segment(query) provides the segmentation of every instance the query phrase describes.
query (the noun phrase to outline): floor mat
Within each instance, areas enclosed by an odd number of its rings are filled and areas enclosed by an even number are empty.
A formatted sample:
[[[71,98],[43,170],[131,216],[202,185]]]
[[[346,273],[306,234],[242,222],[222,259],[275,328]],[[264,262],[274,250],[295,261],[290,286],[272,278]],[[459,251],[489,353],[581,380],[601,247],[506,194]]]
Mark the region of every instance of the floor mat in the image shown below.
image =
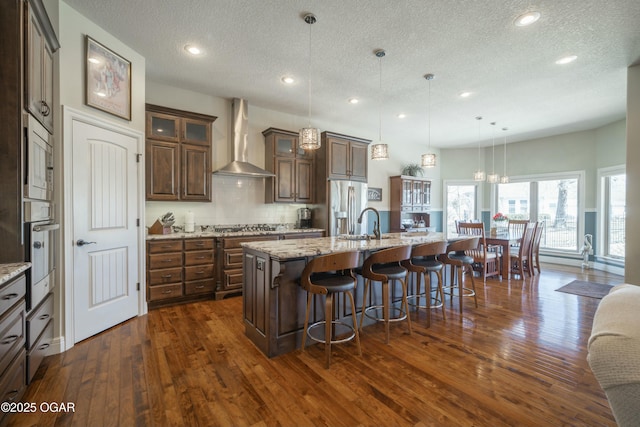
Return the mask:
[[[575,280],[555,290],[561,292],[594,298],[601,298],[608,294],[613,286],[611,285],[585,281]]]

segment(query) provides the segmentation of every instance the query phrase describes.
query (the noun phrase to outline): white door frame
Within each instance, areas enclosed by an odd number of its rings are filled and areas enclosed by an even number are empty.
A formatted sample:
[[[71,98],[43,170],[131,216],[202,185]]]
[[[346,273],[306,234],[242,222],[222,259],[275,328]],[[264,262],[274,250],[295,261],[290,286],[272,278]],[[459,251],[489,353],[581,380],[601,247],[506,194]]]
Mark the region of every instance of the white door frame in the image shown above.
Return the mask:
[[[73,347],[75,340],[74,315],[74,289],[73,274],[74,270],[73,221],[73,162],[72,157],[73,121],[78,121],[131,137],[137,141],[137,152],[141,154],[138,170],[138,197],[137,206],[140,223],[138,230],[138,281],[141,289],[138,293],[138,316],[142,315],[147,313],[145,277],[146,277],[145,262],[144,202],[144,133],[63,105],[63,182],[64,192],[62,231],[64,262],[64,267],[61,274],[62,280],[59,288],[61,305],[60,316],[60,335],[59,352],[68,350]]]

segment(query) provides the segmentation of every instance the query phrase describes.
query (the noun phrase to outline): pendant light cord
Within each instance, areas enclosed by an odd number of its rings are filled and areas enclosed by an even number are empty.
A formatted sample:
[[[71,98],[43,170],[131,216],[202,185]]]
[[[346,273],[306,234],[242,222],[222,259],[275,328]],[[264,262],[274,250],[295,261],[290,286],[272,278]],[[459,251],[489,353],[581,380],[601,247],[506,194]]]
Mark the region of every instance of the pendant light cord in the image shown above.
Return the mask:
[[[430,109],[431,105],[431,79],[428,79],[428,104],[427,108],[428,120],[428,153],[431,153],[431,142],[430,131],[431,125],[430,127],[431,119]]]
[[[384,52],[378,56],[379,60],[379,143],[382,143],[382,137],[381,139],[382,130],[381,132],[382,126],[381,124],[382,122],[381,118],[382,114],[382,57],[384,56]]]
[[[496,122],[492,122],[491,125],[493,126],[492,133],[492,174],[495,175],[495,128]]]
[[[311,51],[312,47],[311,38],[311,29],[313,22],[309,22],[309,46],[308,53],[309,51],[308,64],[308,76],[309,74],[308,83],[308,127],[311,128],[311,85],[312,69],[311,60],[312,56]]]

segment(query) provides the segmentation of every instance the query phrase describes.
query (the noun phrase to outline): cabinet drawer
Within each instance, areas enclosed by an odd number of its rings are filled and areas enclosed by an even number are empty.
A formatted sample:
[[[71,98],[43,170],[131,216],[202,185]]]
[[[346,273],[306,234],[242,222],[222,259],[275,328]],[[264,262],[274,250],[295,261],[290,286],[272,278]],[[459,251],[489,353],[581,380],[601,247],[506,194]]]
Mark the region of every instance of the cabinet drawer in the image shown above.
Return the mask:
[[[162,269],[173,267],[178,267],[182,266],[182,253],[169,253],[167,254],[161,254],[149,255],[149,270]]]
[[[166,269],[154,270],[149,271],[149,285],[167,284],[182,281],[182,268],[180,267]]]
[[[0,374],[4,372],[8,365],[24,346],[25,342],[25,311],[26,305],[23,299],[15,307],[3,316],[0,322]]]
[[[12,362],[2,377],[2,380],[0,384],[0,398],[1,402],[19,402],[26,389],[26,375],[27,371],[26,366],[26,353],[23,349]],[[2,422],[2,417],[0,414],[0,425]]]
[[[192,239],[184,241],[184,250],[187,251],[199,250],[212,249],[214,248],[214,243],[213,239]]]
[[[165,285],[154,286],[149,288],[149,301],[155,301],[173,298],[179,297],[183,295],[183,287],[181,283],[177,284]]]
[[[188,267],[184,267],[185,279],[183,280],[187,281],[200,280],[212,278],[214,277],[214,267],[212,263],[207,265],[203,265]]]
[[[26,291],[26,281],[24,273],[23,275],[4,285],[0,290],[0,314],[3,313],[20,300],[25,295]]]
[[[248,236],[232,238],[224,238],[223,241],[222,247],[226,249],[238,248],[242,249],[241,243],[246,242],[260,241],[277,240],[279,239],[279,235],[276,234],[272,235],[268,235]]]
[[[148,253],[150,254],[159,253],[176,252],[182,250],[182,240],[162,240],[160,241],[152,241],[148,242]]]
[[[49,321],[53,318],[54,306],[54,300],[53,295],[51,292],[36,310],[30,313],[27,319],[27,349],[32,349],[35,341],[44,329]]]
[[[240,267],[243,261],[242,250],[240,249],[235,249],[231,250],[224,250],[224,268],[233,267]]]
[[[243,284],[243,273],[242,269],[238,270],[231,270],[225,271],[225,280],[224,285],[225,289],[232,289],[241,288]]]
[[[38,339],[31,350],[28,352],[27,359],[27,383],[30,383],[42,361],[47,355],[53,339],[53,322],[51,319],[45,328],[42,334]]]
[[[190,295],[206,293],[213,293],[216,287],[215,280],[211,279],[204,280],[189,282],[185,283],[185,295]]]
[[[206,251],[197,251],[189,252],[185,253],[185,258],[184,265],[187,266],[205,264],[213,264],[213,250],[208,250]]]

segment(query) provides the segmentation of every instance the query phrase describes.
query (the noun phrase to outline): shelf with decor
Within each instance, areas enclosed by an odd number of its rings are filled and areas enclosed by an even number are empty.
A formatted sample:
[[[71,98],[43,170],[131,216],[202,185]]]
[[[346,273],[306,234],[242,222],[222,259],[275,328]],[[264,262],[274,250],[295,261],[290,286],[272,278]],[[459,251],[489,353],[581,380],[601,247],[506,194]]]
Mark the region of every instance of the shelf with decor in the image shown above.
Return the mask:
[[[426,231],[430,226],[430,213],[431,181],[425,178],[413,176],[401,175],[390,177],[390,231],[394,232],[409,231],[413,230],[420,231]]]

